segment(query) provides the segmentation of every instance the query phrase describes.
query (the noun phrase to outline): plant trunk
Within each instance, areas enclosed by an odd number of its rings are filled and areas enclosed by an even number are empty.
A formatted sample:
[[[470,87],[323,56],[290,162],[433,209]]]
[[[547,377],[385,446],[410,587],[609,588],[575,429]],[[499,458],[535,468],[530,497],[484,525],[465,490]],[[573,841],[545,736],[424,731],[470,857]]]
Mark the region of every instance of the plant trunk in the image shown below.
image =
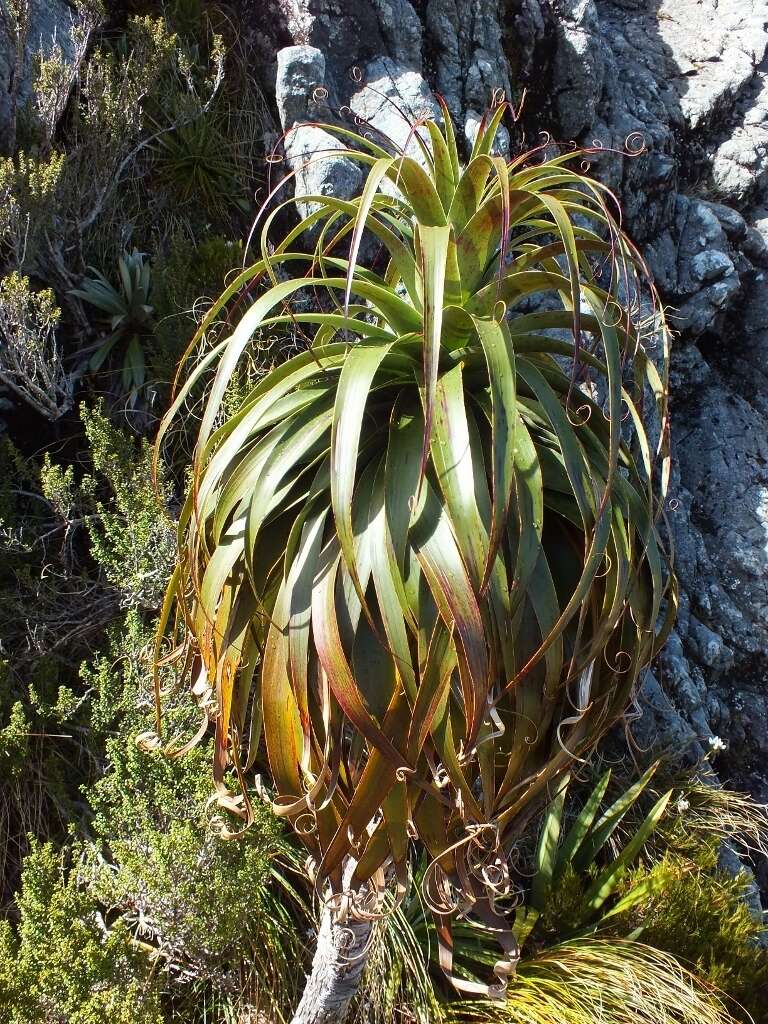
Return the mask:
[[[340,923],[328,905],[323,910],[312,964],[301,999],[290,1024],[343,1024],[351,1002],[357,992],[367,960],[373,922],[350,920]]]

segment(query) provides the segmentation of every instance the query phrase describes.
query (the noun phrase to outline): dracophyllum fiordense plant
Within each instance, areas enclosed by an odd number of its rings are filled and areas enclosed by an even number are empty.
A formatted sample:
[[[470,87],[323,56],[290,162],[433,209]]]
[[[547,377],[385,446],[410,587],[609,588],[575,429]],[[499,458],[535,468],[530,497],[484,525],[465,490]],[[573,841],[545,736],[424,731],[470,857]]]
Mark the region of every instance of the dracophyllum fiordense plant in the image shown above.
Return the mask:
[[[461,166],[447,110],[442,127],[427,120],[417,134],[420,162],[335,127],[369,175],[358,199],[302,196],[313,212],[275,244],[271,234],[283,202],[264,219],[260,259],[234,280],[208,314],[191,348],[193,353],[235,297],[241,319],[189,371],[160,436],[210,369],[214,371],[200,420],[191,481],[179,524],[179,562],[167,596],[159,634],[173,638],[215,725],[215,778],[223,802],[249,816],[248,780],[264,758],[272,807],[294,827],[313,862],[316,875],[357,920],[379,912],[387,885],[407,886],[409,851],[415,844],[429,855],[424,894],[437,917],[442,966],[452,976],[451,920],[471,913],[497,933],[502,950],[492,991],[501,992],[518,954],[504,902],[515,894],[508,852],[564,774],[627,711],[641,671],[659,648],[674,616],[674,589],[657,528],[668,470],[665,379],[643,345],[647,329],[632,312],[644,283],[643,263],[612,217],[608,190],[575,168],[573,151],[550,160],[533,153],[508,161],[490,153],[504,107],[488,113],[466,166]],[[263,376],[234,413],[223,415],[226,392],[258,333],[299,330],[307,349]],[[655,316],[656,352],[667,350],[662,312]],[[453,976],[459,988],[488,990]],[[379,248],[365,267],[358,255]]]

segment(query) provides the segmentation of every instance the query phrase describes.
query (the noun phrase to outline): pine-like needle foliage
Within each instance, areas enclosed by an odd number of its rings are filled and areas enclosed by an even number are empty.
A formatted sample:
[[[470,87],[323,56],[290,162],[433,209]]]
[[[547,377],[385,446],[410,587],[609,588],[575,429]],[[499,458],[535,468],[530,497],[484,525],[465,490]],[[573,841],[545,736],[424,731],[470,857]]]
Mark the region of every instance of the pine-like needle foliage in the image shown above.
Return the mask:
[[[451,973],[451,916],[469,909],[497,931],[507,959],[496,966],[501,984],[518,954],[500,902],[514,887],[507,864],[509,848],[575,757],[581,757],[626,710],[640,672],[657,650],[674,613],[674,594],[657,528],[667,471],[666,384],[643,345],[649,326],[634,315],[643,282],[642,262],[609,213],[610,193],[574,168],[573,152],[548,160],[535,153],[508,161],[489,154],[504,107],[488,113],[467,165],[461,168],[447,110],[443,129],[429,120],[413,132],[418,161],[336,127],[351,146],[345,155],[370,167],[359,198],[302,197],[312,211],[275,246],[269,232],[284,203],[264,220],[260,260],[237,277],[207,315],[190,353],[236,295],[250,302],[230,336],[214,345],[191,371],[166,419],[163,434],[210,366],[217,367],[200,422],[190,487],[179,523],[180,558],[162,616],[161,632],[192,669],[198,693],[216,711],[215,777],[223,798],[249,812],[247,797],[227,795],[225,773],[232,764],[244,782],[264,738],[276,812],[290,819],[315,862],[318,875],[339,891],[347,858],[357,861],[353,882],[380,893],[388,863],[405,883],[409,842],[419,842],[433,860],[424,880],[428,903],[439,915],[443,967]],[[260,379],[234,415],[221,414],[227,388],[258,332],[298,329],[310,338],[309,348]],[[653,338],[661,357],[668,346],[663,316],[653,312]],[[378,242],[381,257],[364,268],[357,255]],[[653,445],[643,423],[655,422]]]

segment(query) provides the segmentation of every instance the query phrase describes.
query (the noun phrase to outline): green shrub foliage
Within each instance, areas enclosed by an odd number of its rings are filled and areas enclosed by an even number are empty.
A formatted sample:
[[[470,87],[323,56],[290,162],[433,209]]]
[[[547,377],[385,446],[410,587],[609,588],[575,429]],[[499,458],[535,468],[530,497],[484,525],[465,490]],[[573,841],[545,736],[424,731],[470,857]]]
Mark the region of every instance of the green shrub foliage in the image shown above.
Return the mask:
[[[717,845],[711,841],[702,843],[687,856],[670,851],[650,866],[639,867],[626,882],[628,889],[642,885],[649,895],[625,916],[621,924],[626,930],[639,929],[643,941],[656,948],[668,951],[693,967],[700,976],[733,999],[744,1012],[743,1020],[749,1020],[748,1013],[759,1023],[768,1020],[768,951],[765,947],[765,924],[753,916],[745,900],[745,891],[751,880],[744,874],[734,876],[718,868]]]
[[[18,901],[19,923],[16,929],[8,922],[0,922],[0,1006],[7,1024],[102,1024],[106,1019],[115,1024],[134,1024],[138,1019],[150,1024],[162,1024],[158,994],[147,955],[134,945],[126,928],[120,924],[107,928],[102,910],[80,882],[77,865],[65,866],[52,844],[34,845],[25,863],[23,882]]]

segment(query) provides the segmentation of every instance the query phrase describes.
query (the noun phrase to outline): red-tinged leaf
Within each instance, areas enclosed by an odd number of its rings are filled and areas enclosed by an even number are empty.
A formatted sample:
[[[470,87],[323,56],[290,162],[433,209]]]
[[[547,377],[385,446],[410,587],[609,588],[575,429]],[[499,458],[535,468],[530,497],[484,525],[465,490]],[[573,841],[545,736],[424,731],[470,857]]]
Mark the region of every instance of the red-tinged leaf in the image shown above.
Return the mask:
[[[307,283],[302,279],[285,281],[274,286],[256,300],[244,315],[223,350],[212,387],[205,406],[198,435],[198,453],[203,449],[212,431],[214,423],[219,414],[222,401],[230,379],[251,339],[263,320],[275,306],[287,299]]]
[[[407,858],[408,848],[408,824],[409,814],[406,781],[401,781],[394,784],[382,803],[382,807],[389,843],[389,851],[395,864],[403,864]]]
[[[507,102],[503,101],[492,111],[487,111],[483,116],[474,141],[470,162],[478,158],[489,154],[508,106]]]
[[[391,855],[391,842],[386,823],[382,820],[366,844],[353,873],[352,884],[362,883],[370,879],[373,874],[381,868]]]
[[[407,748],[407,758],[412,763],[416,763],[420,755],[437,713],[444,704],[451,677],[456,666],[456,655],[451,643],[452,633],[439,619],[433,633],[415,701],[413,705],[409,726]]]
[[[484,629],[480,612],[471,584],[443,509],[429,483],[424,486],[426,493],[424,507],[418,522],[414,528],[413,541],[417,556],[441,616],[449,629],[454,628],[462,646],[466,659],[468,674],[464,697],[469,735],[473,733],[485,710],[487,695],[488,663]]]
[[[450,781],[457,793],[460,793],[463,803],[465,820],[480,823],[486,820],[482,810],[477,801],[472,787],[473,777],[466,774],[458,757],[459,746],[453,730],[450,707],[446,701],[433,722],[432,733],[434,745]]]
[[[412,516],[420,479],[422,448],[424,433],[424,422],[420,410],[408,411],[399,402],[394,408],[390,424],[385,467],[385,508],[387,527],[392,543],[397,568],[404,574],[406,550]]]
[[[332,871],[339,866],[351,847],[364,837],[366,828],[373,817],[378,812],[396,780],[396,763],[379,749],[375,748],[371,752],[360,780],[357,785],[344,818],[326,852],[319,870],[321,875]],[[384,718],[383,727],[387,734],[402,742],[408,719],[408,705],[403,691],[399,690],[395,694]],[[402,755],[398,754],[401,764],[405,765]]]
[[[424,438],[422,452],[421,477],[424,473],[431,440],[432,426],[441,344],[444,290],[450,229],[448,225],[434,227],[422,226],[420,230],[420,241],[421,265],[424,295],[423,331],[424,341]]]
[[[391,738],[384,733],[366,707],[352,673],[341,642],[335,604],[335,582],[340,562],[339,543],[334,539],[327,545],[321,557],[314,583],[312,598],[312,629],[319,660],[328,679],[332,693],[346,716],[375,749],[381,752],[393,768],[406,768],[410,767],[393,743]]]
[[[303,732],[298,707],[291,684],[288,667],[288,629],[290,614],[287,604],[287,589],[284,585],[280,591],[267,637],[261,674],[261,694],[264,731],[271,774],[279,795],[287,801],[298,801],[302,795],[300,768],[303,758]]]
[[[460,176],[460,166],[458,152],[452,118],[449,110],[444,98],[438,93],[436,97],[442,111],[443,119],[443,128],[446,144],[451,162],[454,181],[458,181]]]
[[[410,614],[401,571],[398,565],[393,543],[386,518],[384,469],[383,464],[378,468],[371,506],[371,518],[373,530],[371,549],[371,567],[377,602],[390,654],[394,662],[394,667],[410,700],[415,700],[417,685],[411,656],[406,619]]]
[[[380,184],[395,161],[390,157],[382,157],[375,162],[369,171],[363,191],[358,202],[349,206],[353,207],[355,219],[352,240],[350,245],[349,266],[345,292],[344,309],[348,312],[358,254],[363,232],[368,225],[370,211]]]
[[[358,593],[361,603],[365,604],[365,596],[361,586],[355,561],[355,543],[352,519],[352,506],[358,463],[358,451],[363,419],[372,384],[382,361],[396,342],[385,343],[362,343],[349,350],[339,381],[333,413],[333,423],[331,433],[331,497],[336,529],[345,563]]]
[[[429,794],[425,794],[414,809],[413,818],[421,840],[425,845],[430,856],[434,859],[440,858],[440,863],[445,871],[452,873],[454,864],[454,857],[452,852],[447,852],[451,844],[448,837],[446,806]]]
[[[311,727],[308,697],[309,656],[312,586],[323,538],[323,531],[328,511],[325,507],[310,518],[302,528],[299,548],[290,568],[287,586],[288,596],[288,665],[292,689],[296,702],[303,734],[304,769],[311,747]]]
[[[564,465],[580,510],[586,531],[591,530],[594,520],[596,500],[593,490],[589,467],[576,435],[562,404],[542,373],[529,359],[520,357],[517,361],[517,370],[520,377],[531,389],[540,403],[557,435],[564,461]]]
[[[421,227],[446,225],[446,215],[435,185],[426,171],[412,158],[405,156],[396,159],[387,171],[387,175],[404,196],[411,207]]]
[[[449,218],[457,236],[462,232],[467,224],[477,212],[489,177],[492,171],[492,164],[487,159],[478,159],[470,162],[459,178],[458,183],[449,212]]]

